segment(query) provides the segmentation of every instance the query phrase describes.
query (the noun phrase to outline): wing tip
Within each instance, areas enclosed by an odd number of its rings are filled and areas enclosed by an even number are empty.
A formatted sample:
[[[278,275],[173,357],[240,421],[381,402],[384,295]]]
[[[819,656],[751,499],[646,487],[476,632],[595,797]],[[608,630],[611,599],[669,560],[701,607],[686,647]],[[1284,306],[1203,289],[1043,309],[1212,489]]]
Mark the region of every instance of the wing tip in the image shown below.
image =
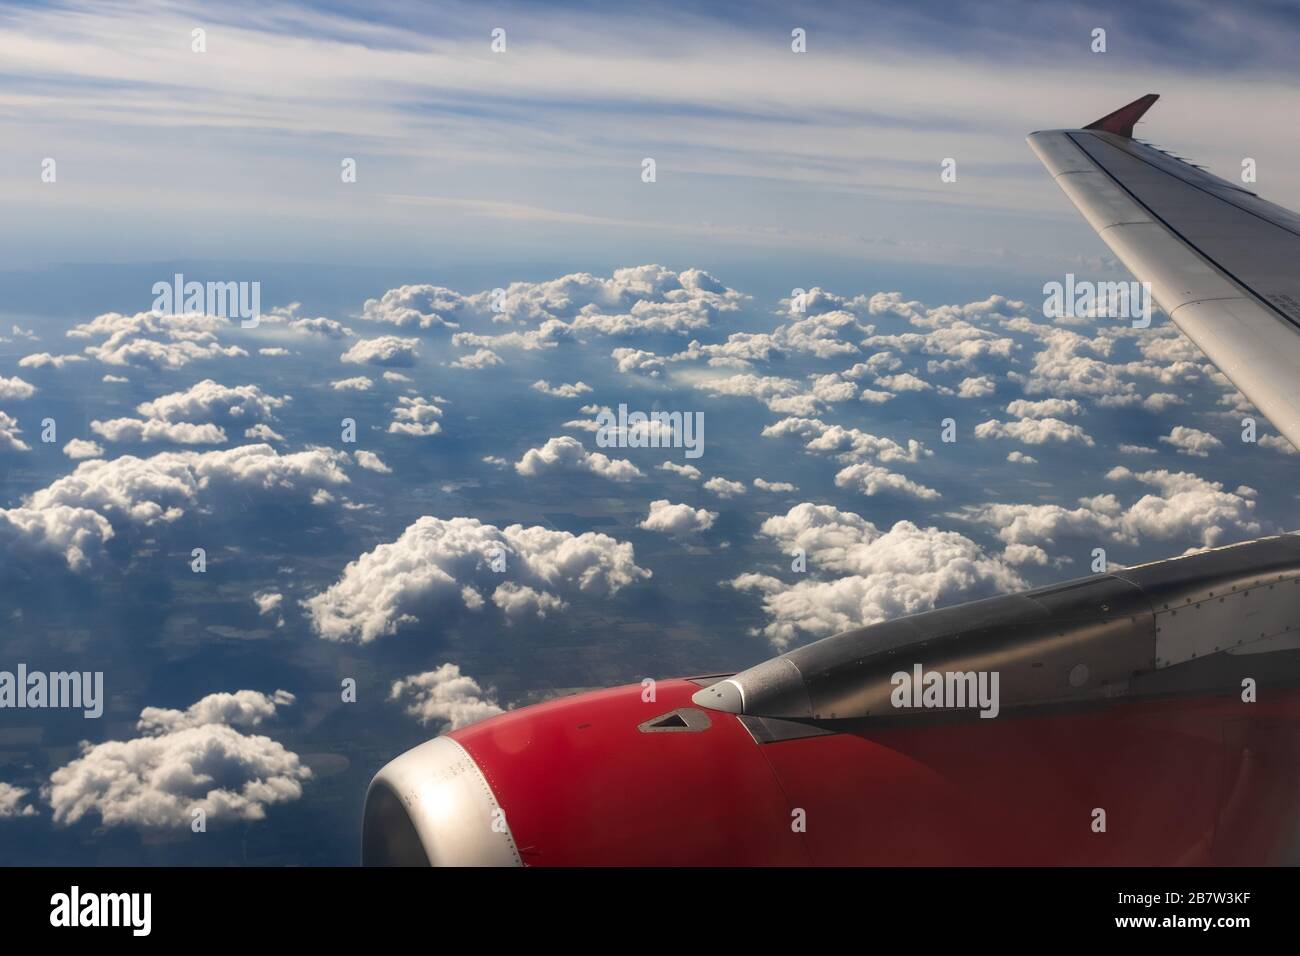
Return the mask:
[[[1104,131],[1128,138],[1132,138],[1135,124],[1159,98],[1159,94],[1149,93],[1084,127],[1084,129]]]

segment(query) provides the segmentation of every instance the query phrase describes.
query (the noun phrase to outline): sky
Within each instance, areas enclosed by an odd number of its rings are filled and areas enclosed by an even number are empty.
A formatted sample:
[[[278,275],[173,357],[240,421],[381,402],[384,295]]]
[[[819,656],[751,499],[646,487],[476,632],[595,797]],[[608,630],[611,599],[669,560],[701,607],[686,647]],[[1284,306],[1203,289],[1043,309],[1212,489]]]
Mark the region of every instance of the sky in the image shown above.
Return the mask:
[[[538,262],[650,262],[668,246],[686,255],[720,248],[769,259],[909,262],[1032,273],[1061,259],[1102,254],[1038,170],[1022,138],[1033,129],[1080,125],[1148,91],[1165,94],[1158,113],[1160,137],[1200,163],[1232,171],[1246,154],[1258,160],[1262,185],[1282,204],[1300,195],[1294,157],[1300,133],[1286,122],[1296,70],[1287,39],[1294,8],[1211,3],[1079,5],[1015,3],[818,5],[794,19],[777,5],[341,5],[223,4],[217,9],[175,4],[10,5],[0,12],[2,167],[8,226],[0,252],[10,267],[187,256],[372,266]],[[59,162],[57,190],[33,174],[47,156]],[[936,169],[945,157],[958,161],[957,182],[939,184]],[[656,159],[655,188],[641,188],[641,162]],[[1107,52],[1091,53],[1091,30],[1107,29]],[[807,31],[807,53],[792,54],[790,32]],[[357,160],[356,183],[339,181],[344,158]],[[206,30],[205,53],[191,51],[194,28]],[[505,51],[491,52],[493,29],[505,30]]]
[[[1160,313],[1145,330],[1111,319],[1046,317],[1045,282],[1127,277],[1024,144],[1030,130],[1082,125],[1149,91],[1162,94],[1137,133],[1232,180],[1252,157],[1261,196],[1297,209],[1294,10],[1278,4],[1006,4],[661,5],[657,4],[7,4],[0,15],[0,427],[0,669],[103,673],[104,711],[0,709],[0,856],[5,862],[87,864],[353,864],[365,784],[384,761],[442,731],[576,689],[745,668],[792,646],[895,616],[1084,575],[1096,559],[1127,565],[1294,528],[1293,450],[1260,418],[1258,442],[1240,440],[1248,403]],[[704,450],[598,444],[600,414],[620,407],[704,416]],[[257,287],[261,312],[252,328],[227,311],[156,305],[176,277]]]

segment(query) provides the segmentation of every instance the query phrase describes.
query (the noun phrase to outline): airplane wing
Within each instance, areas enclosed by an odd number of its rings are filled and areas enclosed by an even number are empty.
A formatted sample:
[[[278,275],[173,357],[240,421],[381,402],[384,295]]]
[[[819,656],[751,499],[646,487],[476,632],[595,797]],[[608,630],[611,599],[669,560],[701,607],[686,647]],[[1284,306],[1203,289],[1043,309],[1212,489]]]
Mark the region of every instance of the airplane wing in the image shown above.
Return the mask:
[[[1172,320],[1295,447],[1300,448],[1300,216],[1132,137],[1134,124],[1159,97],[1149,94],[1084,128],[1034,132],[1027,141],[1061,188],[1125,266],[1140,281],[1149,282],[1153,298]]]

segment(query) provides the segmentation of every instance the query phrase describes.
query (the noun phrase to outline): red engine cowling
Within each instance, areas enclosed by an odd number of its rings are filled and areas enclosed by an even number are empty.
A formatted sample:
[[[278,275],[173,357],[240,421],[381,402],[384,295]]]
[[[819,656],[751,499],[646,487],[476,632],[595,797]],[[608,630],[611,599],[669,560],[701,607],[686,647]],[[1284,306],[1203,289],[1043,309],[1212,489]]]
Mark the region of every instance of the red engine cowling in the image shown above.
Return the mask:
[[[694,705],[700,681],[659,681],[654,702],[645,702],[640,684],[587,693],[513,711],[429,742],[396,759],[377,774],[366,800],[362,861],[368,864],[504,865],[1148,865],[1276,862],[1291,830],[1300,782],[1300,704],[1294,695],[1261,705],[1246,722],[1231,697],[1132,702],[1072,713],[924,723],[865,732],[823,732],[760,743],[742,717]]]

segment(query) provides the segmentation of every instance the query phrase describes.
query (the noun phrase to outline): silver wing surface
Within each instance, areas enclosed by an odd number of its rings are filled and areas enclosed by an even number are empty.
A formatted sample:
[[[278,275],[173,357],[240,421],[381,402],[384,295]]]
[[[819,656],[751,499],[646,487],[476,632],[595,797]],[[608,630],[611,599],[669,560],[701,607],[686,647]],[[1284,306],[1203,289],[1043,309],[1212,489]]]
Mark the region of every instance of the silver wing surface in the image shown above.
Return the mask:
[[[1034,132],[1027,141],[1068,197],[1137,280],[1150,283],[1153,299],[1171,319],[1296,448],[1300,448],[1300,215],[1261,199],[1254,193],[1133,138],[1133,126],[1158,97],[1151,93],[1084,128]]]

